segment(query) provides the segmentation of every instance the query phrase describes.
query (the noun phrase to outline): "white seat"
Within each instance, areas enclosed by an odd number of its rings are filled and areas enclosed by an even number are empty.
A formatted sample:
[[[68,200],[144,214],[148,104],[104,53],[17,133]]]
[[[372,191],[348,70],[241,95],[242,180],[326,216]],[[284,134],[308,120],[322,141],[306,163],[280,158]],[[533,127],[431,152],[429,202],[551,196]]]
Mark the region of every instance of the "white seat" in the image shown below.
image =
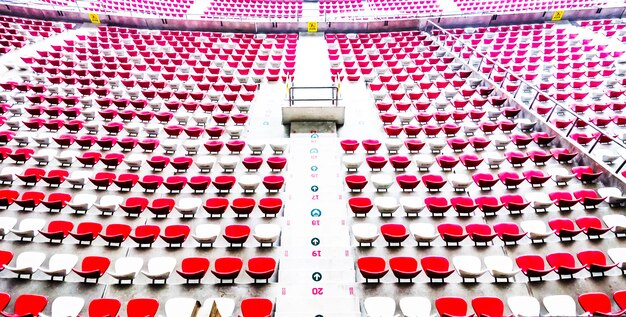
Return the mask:
[[[190,236],[200,243],[200,246],[203,246],[203,244],[207,243],[212,245],[215,242],[221,231],[220,225],[216,224],[201,224],[195,227],[195,232]]]
[[[144,133],[145,131],[148,135],[148,137],[157,137],[161,129],[161,126],[157,124],[149,124],[144,127]]]
[[[423,223],[419,222],[410,224],[409,229],[414,238],[418,244],[418,246],[423,242],[427,243],[427,245],[431,245],[429,244],[440,236],[437,231],[433,224],[427,223]]]
[[[528,233],[528,237],[534,242],[534,240],[540,240],[542,241],[547,238],[554,234],[555,230],[548,230],[547,225],[543,221],[539,220],[528,220],[520,223],[520,226],[523,231]]]
[[[8,270],[17,274],[18,278],[22,275],[28,275],[29,279],[39,268],[45,260],[46,256],[44,253],[40,252],[30,251],[19,253],[14,266],[5,265],[4,269]]]
[[[385,192],[393,185],[394,181],[393,177],[389,175],[385,174],[376,174],[371,176],[371,182],[378,192],[384,191]]]
[[[394,299],[390,297],[381,297],[367,297],[364,301],[364,306],[368,317],[395,317],[396,304]]]
[[[358,171],[358,168],[362,165],[363,161],[363,160],[360,156],[352,155],[344,155],[342,158],[342,162],[345,168],[349,171]]]
[[[498,278],[505,278],[507,279],[512,278],[522,270],[516,269],[512,259],[507,256],[501,255],[503,256],[488,256],[484,258],[485,265],[488,271],[494,278],[497,281]]]
[[[248,141],[247,144],[253,155],[261,155],[263,151],[266,146],[266,143],[259,141]]]
[[[166,153],[175,153],[178,148],[179,144],[179,141],[174,139],[166,139],[162,141],[161,141],[160,145],[161,147],[165,152]]]
[[[549,316],[561,316],[565,317],[570,316],[577,316],[577,306],[575,300],[571,296],[567,295],[551,295],[543,298],[543,303],[547,311]]]
[[[52,161],[52,160],[58,152],[56,149],[42,149],[30,157],[39,165],[46,165]]]
[[[466,278],[473,279],[476,281],[476,279],[488,271],[482,269],[482,263],[478,257],[469,255],[464,256],[454,256],[452,260],[454,266],[457,272],[461,277],[464,283]]]
[[[227,126],[225,130],[225,131],[231,138],[232,139],[236,139],[240,138],[241,134],[244,132],[245,128],[242,126]]]
[[[80,313],[84,306],[84,299],[80,297],[66,296],[56,297],[52,304],[51,313],[50,317],[77,317]],[[48,317],[45,315],[40,313],[39,316]]]
[[[387,149],[389,153],[397,153],[403,146],[403,141],[399,139],[386,139],[384,142],[385,146]]]
[[[140,123],[135,122],[131,122],[124,125],[124,129],[128,134],[130,136],[134,136],[138,135],[141,130],[142,126]]]
[[[427,144],[430,149],[432,153],[440,153],[447,145],[447,143],[442,139],[435,139],[427,141]]]
[[[123,159],[123,161],[129,168],[129,170],[139,170],[141,167],[144,161],[146,160],[147,156],[142,154],[132,154],[127,157]]]
[[[134,279],[136,278],[143,265],[143,259],[138,257],[123,257],[116,260],[114,265],[114,269],[108,269],[107,273],[119,281],[119,283],[125,280],[130,280],[132,285]]]
[[[274,154],[281,154],[285,152],[288,146],[288,140],[275,140],[270,143],[270,146],[274,152]]]
[[[428,170],[435,162],[434,158],[430,155],[420,154],[422,155],[417,155],[413,158],[419,170]]]
[[[496,134],[489,137],[489,138],[492,142],[493,145],[498,149],[505,148],[511,141],[511,140],[508,136],[500,134]],[[500,112],[498,109],[498,114],[499,116]]]
[[[576,175],[572,173],[564,168],[560,167],[556,167],[558,168],[553,168],[548,170],[551,176],[551,179],[559,185],[563,185],[568,183],[567,182],[574,178]]]
[[[45,219],[37,218],[27,218],[22,220],[17,227],[9,230],[20,238],[20,240],[27,239],[32,239],[38,235],[40,230],[42,230],[46,223]]]
[[[600,157],[603,162],[609,165],[612,165],[617,159],[621,158],[621,155],[620,155],[616,152],[609,149],[600,149],[593,153],[595,157]]]
[[[535,121],[531,121],[530,119],[524,118],[520,118],[515,120],[516,121],[514,122],[518,124],[518,128],[522,131],[529,131],[533,130],[537,122]]]
[[[71,201],[66,204],[77,212],[87,212],[96,201],[97,200],[97,196],[93,194],[79,194],[75,196],[74,196]]]
[[[352,224],[352,232],[355,239],[359,244],[360,247],[363,243],[371,245],[379,237],[378,228],[376,225],[368,223],[364,223],[360,224]]]
[[[374,203],[376,206],[382,217],[383,216],[392,216],[392,215],[399,207],[400,206],[396,198],[392,197],[376,197],[374,201]]]
[[[197,154],[199,149],[202,144],[203,143],[199,140],[194,140],[196,139],[192,140],[185,140],[183,143],[183,149],[190,155]]]
[[[405,297],[400,299],[399,304],[401,310],[403,315],[407,317],[431,317],[431,304],[428,298],[424,297]]]
[[[479,128],[479,126],[474,123],[470,122],[463,122],[461,125],[463,132],[467,135],[474,135],[474,134]]]
[[[469,186],[473,184],[473,182],[472,178],[465,174],[452,174],[447,177],[448,182],[451,184],[455,191],[465,191]]]
[[[235,308],[235,303],[233,299],[229,298],[209,298],[204,301],[197,315],[198,317],[205,316],[210,316],[211,311],[214,305],[217,310],[221,316],[232,316]]]
[[[167,280],[175,268],[177,262],[174,257],[154,257],[149,260],[147,266],[147,271],[142,270],[141,273],[153,281],[154,284],[156,280],[163,280],[165,284]]]
[[[622,270],[622,271],[626,270],[626,248],[622,247],[623,248],[609,248],[607,252],[612,261],[618,265],[616,266]]]
[[[70,150],[71,151],[67,151],[65,150],[57,154],[54,158],[58,161],[61,166],[71,166],[75,160],[75,157],[80,154],[79,152]]]
[[[524,198],[531,203],[529,205],[537,211],[542,210],[546,211],[546,209],[552,206],[553,202],[545,192],[530,192],[526,194],[525,193]]]
[[[200,198],[192,197],[186,197],[179,200],[178,201],[174,207],[184,218],[186,215],[190,215],[193,217],[198,210],[202,204],[202,200]]]
[[[274,224],[260,224],[255,226],[252,236],[263,246],[263,244],[270,244],[271,247],[279,238],[281,233],[281,229],[280,225]]]
[[[219,159],[218,163],[223,170],[223,172],[234,172],[234,171],[238,164],[240,160],[239,157],[235,156],[224,156]]]
[[[250,112],[249,111],[252,105],[252,103],[247,101],[240,101],[238,100],[235,104],[235,105],[239,111],[239,112],[244,113]]]
[[[411,122],[414,118],[414,114],[410,112],[402,112],[398,114],[398,117],[400,121],[401,125],[407,125],[411,123]],[[406,82],[402,85],[406,86]],[[414,84],[413,82],[412,84]]]
[[[255,192],[262,180],[260,176],[254,175],[243,175],[237,179],[239,186],[243,189],[244,193],[247,192]]]
[[[513,296],[507,298],[507,303],[513,315],[518,316],[540,316],[540,305],[537,299],[533,297],[529,296]]]
[[[40,270],[51,277],[52,280],[55,277],[62,277],[63,281],[67,275],[72,272],[72,268],[77,264],[78,258],[75,254],[55,254],[51,256],[48,264],[48,268],[41,267]]]
[[[33,141],[34,141],[41,147],[45,147],[49,146],[52,142],[52,135],[49,133],[43,133],[41,134],[40,134],[33,136]]]
[[[195,160],[194,163],[200,170],[200,172],[210,172],[214,165],[216,161],[216,158],[212,156],[201,156]]]
[[[17,219],[13,217],[0,217],[0,238],[2,238],[12,230],[17,222]]]
[[[618,214],[610,214],[602,217],[603,220],[608,227],[612,227],[611,231],[613,231],[616,235],[621,234],[626,234],[626,215]]]
[[[626,203],[626,196],[624,196],[621,190],[615,187],[602,187],[597,189],[598,194],[602,197],[606,197],[606,200],[608,204],[612,206],[615,205],[622,205],[620,204]]]
[[[423,203],[423,199],[421,199],[417,197],[401,197],[399,201],[402,207],[407,215],[416,215],[420,212],[425,208],[425,204]]]
[[[104,214],[105,213],[109,213],[111,214],[115,212],[119,206],[124,201],[124,197],[117,195],[105,195],[100,198],[100,202],[93,205]]]
[[[491,168],[499,168],[500,164],[502,164],[506,159],[504,156],[498,153],[494,152],[487,152],[482,155],[482,157],[487,165]]]
[[[72,185],[73,189],[77,187],[81,188],[85,185],[87,178],[91,176],[93,172],[86,170],[79,170],[73,172],[66,178],[66,182],[67,182]]]
[[[7,166],[9,167],[4,167],[0,173],[0,183],[3,184],[10,184],[16,179],[15,175],[21,175],[23,171],[23,168],[14,166]]]
[[[181,297],[177,298],[172,298],[168,300],[165,304],[165,317],[195,317],[200,307],[200,302],[195,299],[191,298],[186,298]]]

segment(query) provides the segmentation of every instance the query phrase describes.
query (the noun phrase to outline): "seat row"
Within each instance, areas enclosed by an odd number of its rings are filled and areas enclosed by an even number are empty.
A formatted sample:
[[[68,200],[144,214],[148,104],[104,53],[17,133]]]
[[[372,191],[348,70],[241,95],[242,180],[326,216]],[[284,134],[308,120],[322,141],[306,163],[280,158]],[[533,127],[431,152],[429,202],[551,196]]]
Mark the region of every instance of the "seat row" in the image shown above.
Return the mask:
[[[585,269],[589,272],[591,277],[598,276],[604,276],[606,272],[618,266],[624,272],[626,257],[626,248],[617,248],[608,250],[616,262],[612,264],[608,263],[606,255],[600,250],[586,250],[578,252],[576,256],[582,265],[577,267],[574,255],[566,252],[558,252],[549,254],[545,257],[550,267],[545,268],[544,259],[541,255],[533,254],[520,255],[514,259],[519,269],[514,266],[510,258],[506,256],[488,256],[484,260],[487,269],[482,269],[481,261],[478,257],[470,255],[455,256],[452,261],[454,267],[451,269],[449,259],[441,256],[423,256],[420,261],[421,266],[420,270],[417,258],[406,256],[398,256],[389,259],[389,266],[393,274],[397,278],[399,283],[403,280],[410,282],[423,271],[431,283],[436,279],[442,282],[456,271],[464,283],[468,279],[475,282],[488,271],[497,283],[499,278],[508,281],[521,271],[531,282],[533,277],[542,280],[548,273],[555,271],[561,279],[565,276],[573,278],[575,274]],[[374,256],[365,256],[357,259],[357,266],[366,283],[373,279],[378,282],[389,272],[385,258]]]
[[[440,238],[444,241],[446,246],[457,246],[468,237],[472,240],[475,246],[489,246],[497,236],[506,245],[516,244],[526,236],[533,243],[543,243],[548,238],[555,234],[562,241],[571,241],[578,235],[583,233],[590,239],[597,239],[611,230],[618,238],[626,233],[626,216],[615,214],[608,214],[602,217],[607,226],[603,225],[601,219],[595,216],[579,216],[575,221],[568,218],[553,218],[547,224],[540,220],[529,220],[523,221],[519,224],[512,222],[500,222],[492,226],[482,223],[472,223],[465,226],[455,223],[446,222],[440,224],[436,227],[432,224],[423,222],[411,223],[408,230],[403,224],[391,223],[380,225],[380,233],[376,225],[368,223],[358,223],[353,225],[352,230],[353,235],[360,246],[368,243],[371,247],[381,234],[389,247],[393,244],[400,246],[411,235],[419,246],[425,245],[430,246],[432,242]]]
[[[503,300],[494,296],[479,296],[471,299],[471,305],[474,313],[469,313],[467,301],[461,297],[449,296],[439,297],[434,301],[437,313],[443,316],[459,317],[472,315],[481,316],[505,316],[505,304]],[[613,293],[613,298],[620,309],[616,311],[613,310],[611,299],[607,294],[598,292],[584,293],[578,296],[578,302],[585,313],[589,315],[598,315],[615,316],[624,314],[626,310],[626,291],[622,290]],[[544,297],[542,303],[550,316],[579,316],[576,302],[570,295],[550,295]],[[508,308],[516,316],[539,316],[541,312],[541,305],[536,298],[529,296],[512,296],[507,299]],[[400,309],[404,316],[423,317],[432,316],[431,307],[431,301],[425,297],[404,297],[399,300]],[[396,306],[395,300],[390,297],[369,297],[364,300],[364,306],[367,314],[373,316],[390,317],[395,316]]]
[[[110,246],[115,245],[119,246],[129,238],[138,244],[140,248],[145,246],[152,247],[159,237],[170,247],[181,247],[190,235],[202,248],[206,245],[212,247],[222,231],[220,224],[204,224],[198,225],[192,234],[190,226],[183,224],[174,224],[166,226],[162,229],[159,225],[145,224],[134,227],[124,223],[109,223],[105,228],[102,224],[94,222],[81,222],[76,225],[72,221],[62,220],[52,220],[46,225],[46,220],[39,218],[23,218],[16,228],[17,219],[10,217],[0,217],[0,238],[4,239],[7,234],[12,233],[21,239],[20,241],[28,240],[32,241],[40,234],[51,243],[62,243],[67,237],[71,236],[81,244],[86,243],[90,245],[99,237]],[[225,226],[222,236],[230,247],[236,246],[243,247],[251,234],[260,243],[260,247],[267,246],[271,247],[279,240],[281,232],[280,226],[275,224],[260,224],[254,227],[254,233],[249,226],[244,224],[231,224]]]
[[[230,298],[207,298],[202,304],[193,298],[180,297],[167,300],[164,305],[165,317],[188,317],[205,316],[214,311],[223,316],[232,316],[235,310],[235,301]],[[29,315],[47,317],[42,313],[48,304],[48,298],[42,295],[34,294],[19,294],[14,301],[12,311],[7,310],[11,299],[11,294],[5,293],[0,293],[0,311],[3,316],[22,316]],[[66,296],[58,296],[52,303],[51,316],[80,317],[85,305],[85,301],[82,297]],[[126,317],[156,317],[160,306],[159,300],[152,298],[133,298],[126,303]],[[123,304],[120,300],[112,298],[97,298],[90,301],[85,316],[94,317],[117,316]],[[271,299],[252,297],[241,300],[241,317],[268,316],[274,308]]]
[[[55,254],[50,257],[48,269],[41,267],[47,256],[42,252],[28,251],[18,254],[14,266],[9,265],[12,254],[8,251],[0,251],[5,262],[1,268],[16,273],[19,279],[23,274],[29,278],[38,271],[45,273],[52,281],[56,277],[64,281],[66,277],[73,272],[82,278],[87,282],[92,279],[95,284],[107,273],[121,284],[124,281],[128,281],[132,284],[140,273],[151,280],[153,284],[159,281],[166,283],[172,272],[176,269],[177,261],[175,257],[154,257],[148,261],[146,270],[142,270],[144,263],[143,259],[139,257],[128,257],[118,258],[112,267],[110,258],[103,256],[85,256],[77,267],[78,257],[73,254]],[[204,257],[188,257],[182,259],[180,266],[176,271],[187,282],[196,281],[199,285],[209,270],[210,260]],[[214,262],[214,266],[211,271],[215,277],[219,279],[221,284],[226,280],[235,281],[243,267],[243,260],[238,257],[219,257]],[[248,259],[246,272],[254,281],[261,280],[269,281],[277,268],[277,261],[270,257],[253,257]]]

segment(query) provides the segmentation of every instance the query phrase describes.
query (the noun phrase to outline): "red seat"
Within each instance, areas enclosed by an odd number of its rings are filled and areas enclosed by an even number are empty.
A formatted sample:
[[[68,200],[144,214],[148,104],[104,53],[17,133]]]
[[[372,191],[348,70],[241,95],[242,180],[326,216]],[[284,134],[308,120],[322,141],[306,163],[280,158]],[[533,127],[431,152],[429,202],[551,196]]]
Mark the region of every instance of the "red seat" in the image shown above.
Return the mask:
[[[14,175],[19,178],[19,179],[23,181],[25,186],[35,186],[41,179],[46,173],[45,169],[39,168],[31,168],[33,167],[26,169],[21,175],[19,174]]]
[[[147,164],[152,167],[153,171],[161,171],[166,168],[169,164],[170,162],[170,158],[166,156],[153,156],[146,160]]]
[[[504,222],[500,223],[494,225],[493,228],[499,238],[503,241],[505,245],[509,242],[513,242],[514,245],[521,239],[527,235],[527,233],[522,231],[517,224]]]
[[[49,209],[49,212],[57,211],[60,212],[67,204],[72,198],[71,194],[65,193],[56,192],[51,194],[45,199],[41,200],[41,204],[42,204]]]
[[[193,163],[193,158],[188,156],[183,156],[181,157],[175,157],[170,163],[173,168],[174,168],[176,173],[185,173],[190,168]]]
[[[418,267],[418,261],[414,257],[402,256],[397,256],[389,259],[389,265],[392,272],[399,282],[403,279],[408,279],[411,283],[413,278],[417,277],[421,271]]]
[[[584,216],[582,217],[578,217],[575,221],[578,227],[582,229],[582,232],[588,236],[588,238],[595,237],[600,238],[601,235],[611,230],[611,228],[603,226],[601,221],[598,217],[592,216]]]
[[[228,150],[229,150],[231,155],[235,154],[239,154],[244,148],[246,143],[242,140],[231,140],[227,142],[226,143],[225,145]]]
[[[406,140],[404,143],[405,146],[410,153],[417,153],[425,146],[425,142],[421,140]]]
[[[396,177],[396,181],[402,190],[403,191],[412,191],[419,185],[420,181],[420,180],[417,176],[410,174],[402,174],[397,176]]]
[[[165,186],[169,191],[169,193],[180,193],[184,188],[187,184],[187,180],[188,181],[186,176],[170,176],[163,182],[163,186]]]
[[[195,175],[190,178],[188,183],[187,184],[193,191],[194,194],[199,193],[205,193],[205,192],[208,188],[211,182],[211,177],[207,176],[199,175]]]
[[[453,206],[445,197],[431,196],[424,199],[424,203],[428,210],[435,216],[443,216],[448,209]],[[464,211],[463,207],[460,207],[462,212]],[[468,206],[469,210],[472,208]],[[455,211],[458,206],[455,207]]]
[[[107,190],[110,185],[114,183],[113,182],[117,177],[118,176],[114,173],[110,172],[97,172],[94,177],[89,177],[89,179],[92,183],[92,184],[96,186],[96,190]]]
[[[387,160],[385,157],[381,156],[377,156],[373,155],[375,156],[370,156],[366,157],[366,162],[372,171],[376,170],[381,171],[383,167],[387,164]]]
[[[548,223],[551,229],[555,231],[555,234],[559,237],[562,242],[564,238],[572,240],[577,235],[583,231],[580,229],[576,229],[574,223],[571,219],[565,218],[554,218],[556,219],[551,219]]]
[[[436,156],[436,161],[443,171],[452,171],[455,166],[459,163],[459,159],[453,156],[449,155],[440,155]]]
[[[357,260],[357,265],[359,270],[361,274],[365,279],[365,283],[368,283],[370,279],[379,281],[380,283],[380,279],[384,277],[388,273],[388,269],[386,267],[386,262],[383,258],[379,257],[371,256],[365,256],[367,257],[362,257]]]
[[[480,210],[487,216],[488,215],[495,215],[504,205],[500,203],[496,197],[492,196],[480,196],[475,199],[475,202]]]
[[[210,262],[207,258],[201,257],[190,257],[188,258],[184,258],[181,263],[181,268],[178,270],[176,270],[179,275],[186,280],[186,283],[188,283],[192,280],[197,280],[199,284],[206,274],[209,269]]]
[[[525,170],[522,174],[528,183],[530,183],[532,187],[542,187],[544,183],[548,181],[550,179],[550,175],[548,175],[544,172],[540,170]]]
[[[159,307],[159,303],[156,299],[150,298],[133,298],[128,301],[127,308],[127,313],[128,317],[154,317],[157,313]]]
[[[208,154],[218,154],[223,147],[224,145],[225,144],[221,141],[213,140],[215,141],[208,141],[205,143],[204,144],[205,149],[210,153]],[[209,136],[210,135],[212,134],[208,132]]]
[[[70,231],[69,234],[77,240],[79,245],[84,241],[90,244],[98,237],[103,227],[102,224],[95,222],[80,222],[76,227],[76,231]]]
[[[528,276],[530,282],[533,277],[538,277],[541,281],[544,276],[548,274],[554,270],[552,267],[548,268],[545,267],[544,260],[540,255],[532,254],[528,254],[526,255],[522,255],[517,257],[515,261],[519,268],[521,269],[522,273]]]
[[[602,172],[593,172],[592,168],[588,166],[577,166],[572,168],[572,173],[576,174],[576,178],[580,180],[582,184],[587,184],[592,183],[598,179],[602,174]]]
[[[433,279],[441,279],[441,282],[445,282],[445,278],[451,275],[455,271],[452,269],[450,269],[450,265],[448,260],[444,257],[438,256],[424,256],[421,260],[422,269],[431,282],[433,282]]]
[[[220,281],[221,284],[225,280],[232,280],[232,284],[238,276],[243,266],[243,262],[241,258],[237,257],[222,257],[215,260],[214,269],[210,270]]]
[[[211,197],[206,200],[204,205],[203,206],[204,210],[209,214],[209,217],[213,217],[213,215],[217,215],[220,217],[224,214],[226,210],[229,206],[229,202],[227,198],[221,197]]]
[[[549,151],[557,162],[564,164],[572,161],[574,157],[576,157],[578,153],[576,152],[572,152],[568,149],[562,148],[553,148]]]
[[[245,197],[234,198],[230,206],[237,216],[243,216],[248,217],[252,212],[256,205],[256,202],[253,198]]]
[[[505,310],[504,303],[501,299],[497,297],[484,296],[480,296],[472,299],[471,304],[476,316],[505,316],[504,311]]]
[[[130,192],[132,188],[136,185],[139,180],[139,175],[135,174],[123,173],[125,174],[121,174],[112,182],[120,188],[120,191],[124,191],[125,189]]]
[[[380,231],[384,238],[387,242],[390,247],[392,243],[397,243],[400,247],[402,242],[406,240],[409,235],[405,226],[401,224],[395,224],[384,224],[380,227]]]
[[[144,188],[144,192],[148,192],[150,191],[155,192],[162,184],[164,180],[162,176],[149,174],[144,176],[143,177],[143,178],[137,182],[141,185],[140,186]]]
[[[367,179],[362,175],[347,175],[345,178],[346,185],[347,185],[351,192],[357,192],[355,191],[361,192],[362,190],[368,183]]]
[[[60,244],[68,236],[70,231],[73,229],[74,225],[72,222],[63,220],[52,220],[48,225],[47,230],[39,230],[39,233],[48,239],[50,243],[57,239]]]
[[[20,198],[14,200],[14,203],[23,208],[21,210],[28,210],[26,209],[34,210],[41,202],[44,199],[45,195],[44,193],[37,191],[27,191],[23,192]]]
[[[241,305],[242,317],[266,317],[271,316],[273,309],[273,304],[271,300],[264,298],[246,298],[242,300]]]
[[[174,224],[166,227],[163,232],[160,236],[167,244],[168,242],[168,247],[172,247],[177,244],[181,247],[184,242],[185,242],[189,235],[191,230],[189,226],[184,224]]]
[[[255,283],[259,280],[266,280],[266,284],[269,280],[273,275],[275,271],[277,263],[275,259],[271,257],[265,257],[261,256],[259,257],[255,257],[248,259],[246,273],[253,279]]]
[[[160,232],[160,227],[156,225],[138,225],[134,230],[134,234],[130,234],[129,237],[138,244],[138,247],[142,248],[142,245],[147,244],[150,248],[159,236]]]
[[[262,157],[254,156],[248,156],[250,157],[245,157],[242,161],[242,163],[247,170],[249,172],[254,171],[258,171],[258,169],[262,166],[263,162],[263,158]]]
[[[147,204],[147,209],[151,211],[157,219],[160,215],[161,216],[167,217],[174,207],[176,203],[175,199],[169,198],[155,198],[148,206]]]
[[[405,171],[406,168],[411,164],[411,160],[407,157],[402,155],[395,155],[389,157],[389,161],[392,166],[395,170],[396,171]]]
[[[3,310],[0,312],[3,316],[10,317],[17,317],[30,316],[37,317],[44,309],[47,305],[48,301],[47,297],[41,295],[33,294],[23,294],[19,295],[15,301],[13,313],[7,312]],[[5,298],[6,302],[8,303],[8,299]]]
[[[517,194],[507,194],[501,196],[500,199],[501,202],[504,206],[511,214],[516,213],[521,213],[526,207],[530,205],[530,202],[525,201],[521,195]]]
[[[549,193],[549,197],[559,209],[561,211],[571,211],[573,206],[574,206],[579,202],[570,192],[566,191],[557,191]]]
[[[121,303],[119,300],[111,298],[96,298],[91,301],[89,305],[88,312],[88,317],[106,317],[117,316],[119,311],[121,307]]]
[[[29,148],[17,148],[13,153],[9,154],[8,153],[8,157],[15,161],[16,164],[22,164],[27,162],[35,152],[33,149]]]
[[[578,296],[578,301],[581,306],[587,314],[593,315],[608,316],[623,316],[626,312],[626,308],[620,306],[621,310],[613,311],[612,306],[611,300],[606,294],[597,292],[592,292],[588,293],[585,293]]]
[[[268,165],[273,172],[280,171],[281,171],[285,168],[287,161],[288,160],[284,157],[280,156],[271,156],[266,161]]]
[[[232,224],[225,227],[223,237],[230,245],[232,248],[234,244],[238,244],[243,247],[249,236],[251,231],[250,227],[246,225],[240,224]]]
[[[474,314],[467,314],[468,304],[463,298],[450,296],[446,296],[444,297],[440,297],[435,300],[435,305],[439,314],[446,317],[456,317],[473,316]]]
[[[521,167],[529,158],[526,154],[518,151],[509,151],[504,153],[504,155],[507,161],[514,167]]]
[[[584,269],[583,266],[576,267],[575,259],[573,255],[569,253],[565,252],[557,252],[546,255],[546,259],[548,263],[554,270],[559,276],[562,280],[563,275],[569,275],[572,279],[574,274]]]
[[[281,210],[283,206],[283,202],[282,199],[274,197],[265,197],[260,199],[258,204],[259,208],[261,211],[265,216],[272,215],[276,216]]]
[[[236,179],[234,176],[226,175],[221,175],[214,178],[213,183],[214,187],[218,190],[218,193],[225,193],[223,192],[229,193],[236,181]]]
[[[476,169],[483,161],[485,159],[483,159],[477,155],[473,154],[463,154],[459,156],[459,160],[468,170],[472,169]]]
[[[455,196],[450,199],[450,204],[460,216],[465,215],[471,215],[478,206],[472,198],[464,196]]]
[[[524,182],[525,178],[520,175],[516,172],[499,172],[498,177],[503,184],[505,185],[507,189],[516,188],[523,182]]]
[[[486,247],[497,235],[497,233],[494,233],[492,229],[488,224],[480,223],[473,223],[466,225],[465,229],[471,240],[473,240],[475,245],[478,246],[479,243],[483,243]]]
[[[285,178],[281,175],[270,175],[264,177],[262,182],[268,191],[269,192],[276,191],[274,192],[279,192],[282,188],[284,184]]]
[[[437,230],[440,235],[445,242],[448,247],[450,243],[454,243],[457,245],[467,237],[468,237],[468,234],[464,232],[463,226],[458,224],[450,223],[442,223],[437,226]]]
[[[426,174],[422,176],[421,180],[428,190],[428,192],[439,192],[441,189],[448,182],[442,177],[444,176],[433,174]]]
[[[126,199],[124,203],[120,204],[119,207],[126,212],[130,217],[131,215],[138,216],[143,212],[150,202],[147,198],[143,197],[131,196]]]
[[[580,203],[586,209],[595,209],[601,203],[605,200],[605,197],[601,197],[595,190],[591,189],[581,189],[583,190],[578,190],[574,192],[574,196]]]
[[[108,243],[109,247],[112,244],[118,244],[118,246],[121,246],[121,243],[125,241],[129,237],[132,230],[131,226],[126,224],[118,224],[114,223],[108,225],[103,233],[99,233],[99,236]]]
[[[376,152],[380,147],[382,145],[380,141],[371,139],[365,139],[367,140],[363,140],[361,143],[363,147],[366,151],[366,153],[371,154]]]
[[[476,173],[472,175],[472,178],[475,184],[482,190],[491,190],[492,187],[498,183],[498,179],[495,178],[493,174],[487,173]]]
[[[602,251],[598,250],[585,250],[577,253],[577,257],[580,262],[590,273],[593,278],[595,273],[600,273],[603,277],[605,274],[605,272],[617,266],[619,264],[607,264],[607,260],[606,256]]]
[[[95,279],[95,283],[98,283],[99,278],[103,276],[109,267],[111,261],[109,258],[102,256],[87,256],[81,261],[80,269],[75,268],[71,269],[76,273],[83,278],[85,283],[89,279]]]

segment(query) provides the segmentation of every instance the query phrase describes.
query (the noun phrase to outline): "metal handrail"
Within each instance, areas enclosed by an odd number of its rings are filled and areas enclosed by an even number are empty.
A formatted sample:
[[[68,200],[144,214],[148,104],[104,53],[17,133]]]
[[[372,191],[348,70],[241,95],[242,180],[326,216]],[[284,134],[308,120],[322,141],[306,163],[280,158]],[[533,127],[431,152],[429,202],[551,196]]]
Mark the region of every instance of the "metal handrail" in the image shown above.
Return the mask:
[[[606,137],[613,143],[617,145],[626,151],[626,145],[612,136],[607,134],[594,124],[588,121],[566,106],[562,104],[551,96],[542,91],[535,85],[527,81],[509,69],[508,67],[501,64],[485,54],[474,48],[474,47],[450,32],[442,28],[434,22],[429,20],[430,24],[455,40],[461,43],[462,46],[467,47],[473,52],[477,54],[481,57],[481,62],[485,59],[505,72],[506,74],[511,76],[533,90],[537,92],[534,97],[528,109],[531,110],[534,103],[538,96],[540,95],[550,101],[555,105],[551,110],[546,119],[547,123],[557,129],[549,120],[554,113],[557,107],[561,110],[575,117],[574,122],[571,123],[572,127],[567,131],[566,135],[568,138],[578,121],[583,122],[597,132],[601,133],[600,137],[595,138],[593,145],[588,149],[588,153],[591,154],[599,142],[601,137]],[[621,154],[623,161],[614,172],[618,173],[626,164],[626,159]],[[522,86],[521,84],[514,94],[516,94]],[[500,85],[500,86],[501,88],[504,83],[504,79]],[[491,71],[487,76],[491,77]]]
[[[289,89],[289,106],[293,106],[295,101],[331,101],[331,105],[338,106],[339,96],[339,88],[336,86],[313,86],[295,87],[291,86]],[[297,90],[315,90],[313,89],[326,90],[331,89],[331,98],[294,98],[294,91]]]

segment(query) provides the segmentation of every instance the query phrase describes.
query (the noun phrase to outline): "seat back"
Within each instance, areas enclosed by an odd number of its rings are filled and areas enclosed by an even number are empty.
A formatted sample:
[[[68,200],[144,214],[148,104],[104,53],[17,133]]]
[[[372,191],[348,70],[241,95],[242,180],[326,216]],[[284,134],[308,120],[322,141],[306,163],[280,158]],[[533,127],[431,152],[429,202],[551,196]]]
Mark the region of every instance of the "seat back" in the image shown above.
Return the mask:
[[[156,299],[148,298],[134,298],[129,301],[127,305],[127,313],[128,317],[154,317],[157,312],[159,307],[159,303]]]
[[[271,300],[264,298],[247,298],[241,301],[241,305],[242,317],[266,317],[271,315],[273,308],[273,304]]]
[[[483,296],[472,299],[471,303],[475,313],[478,316],[504,316],[504,302],[499,298],[497,297]]]
[[[210,265],[210,261],[206,258],[202,257],[190,257],[188,258],[184,258],[181,263],[181,270],[184,272],[193,272],[202,271],[206,272],[208,269]]]
[[[436,308],[440,315],[465,316],[467,313],[467,302],[463,298],[457,297],[453,297],[441,297],[435,300],[435,304]]]
[[[434,271],[447,271],[449,268],[449,262],[445,257],[437,256],[426,256],[421,259],[422,268]]]
[[[46,306],[48,302],[47,297],[41,295],[33,294],[22,294],[16,299],[14,313],[19,316],[30,315],[37,317]]]
[[[81,267],[83,271],[89,271],[98,270],[102,276],[109,267],[111,261],[109,258],[101,256],[87,256],[82,260]]]

